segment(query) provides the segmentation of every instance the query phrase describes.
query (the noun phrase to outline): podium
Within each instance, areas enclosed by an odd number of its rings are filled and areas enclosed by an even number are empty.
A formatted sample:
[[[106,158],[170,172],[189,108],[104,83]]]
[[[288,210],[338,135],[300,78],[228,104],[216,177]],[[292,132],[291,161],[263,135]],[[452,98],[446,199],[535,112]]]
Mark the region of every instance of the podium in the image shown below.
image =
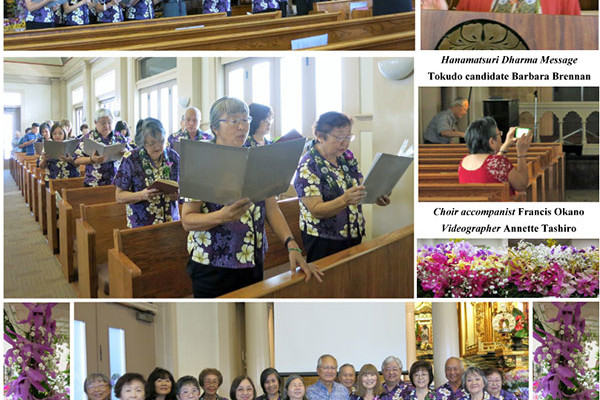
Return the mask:
[[[498,13],[428,10],[421,10],[421,50],[428,50],[587,50],[598,50],[598,16],[585,16]]]

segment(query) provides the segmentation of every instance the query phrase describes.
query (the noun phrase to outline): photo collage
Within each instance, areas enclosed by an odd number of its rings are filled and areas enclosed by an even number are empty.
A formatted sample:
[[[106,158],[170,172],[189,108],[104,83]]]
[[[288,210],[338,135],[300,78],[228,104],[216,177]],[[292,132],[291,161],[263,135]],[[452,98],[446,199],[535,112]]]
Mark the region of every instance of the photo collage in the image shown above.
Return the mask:
[[[19,400],[600,400],[600,68],[598,0],[3,0],[4,26],[2,55],[3,151],[3,399]]]

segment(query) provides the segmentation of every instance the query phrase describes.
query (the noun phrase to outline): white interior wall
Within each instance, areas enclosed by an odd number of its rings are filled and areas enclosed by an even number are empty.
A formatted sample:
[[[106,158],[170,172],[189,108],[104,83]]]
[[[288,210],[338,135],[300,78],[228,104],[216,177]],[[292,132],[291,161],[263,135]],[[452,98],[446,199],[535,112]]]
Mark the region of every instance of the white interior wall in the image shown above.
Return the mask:
[[[34,122],[40,123],[51,118],[52,109],[51,104],[53,100],[52,95],[52,86],[49,81],[47,84],[33,83],[26,83],[4,82],[4,92],[14,92],[21,93],[22,98],[21,115],[21,130],[23,131]]]

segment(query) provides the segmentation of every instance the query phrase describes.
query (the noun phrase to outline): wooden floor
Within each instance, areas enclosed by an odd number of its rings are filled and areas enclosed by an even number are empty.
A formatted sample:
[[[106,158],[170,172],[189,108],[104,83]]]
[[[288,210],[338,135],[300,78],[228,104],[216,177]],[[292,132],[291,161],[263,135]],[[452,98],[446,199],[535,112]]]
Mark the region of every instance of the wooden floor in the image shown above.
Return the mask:
[[[4,298],[72,298],[76,297],[75,287],[70,286],[63,274],[59,261],[51,252],[37,222],[35,220],[11,176],[9,170],[4,170]]]

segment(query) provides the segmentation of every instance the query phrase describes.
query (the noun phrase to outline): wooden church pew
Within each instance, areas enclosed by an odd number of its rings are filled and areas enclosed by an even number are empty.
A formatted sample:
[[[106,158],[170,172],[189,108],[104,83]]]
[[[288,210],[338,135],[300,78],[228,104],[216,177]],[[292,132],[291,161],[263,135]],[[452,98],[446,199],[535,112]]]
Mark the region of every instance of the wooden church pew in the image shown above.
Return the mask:
[[[317,261],[315,263],[324,273],[322,284],[314,279],[306,283],[303,274],[293,274],[289,271],[222,296],[224,298],[413,298],[414,257],[413,251],[414,239],[414,231],[411,225],[365,242]]]
[[[507,182],[503,183],[470,184],[448,183],[419,183],[418,187],[419,193],[419,201],[423,202],[436,201],[441,197],[450,197],[461,198],[463,202],[473,201],[473,198],[487,197],[487,201],[494,202],[503,202],[514,201],[510,194],[510,185]]]
[[[250,32],[254,32],[285,27],[300,26],[316,23],[333,22],[341,19],[341,13],[334,14],[321,14],[289,18],[252,19],[244,17],[232,17],[227,19],[227,24],[216,24],[208,26],[178,30],[172,29],[158,32],[145,30],[141,32],[123,32],[116,36],[111,35],[90,37],[82,36],[78,38],[64,37],[60,40],[44,43],[36,44],[36,50],[62,49],[77,50],[104,50],[118,49],[130,46],[142,47],[151,45],[159,40],[162,42],[167,41],[177,41],[201,37],[206,38],[213,36]],[[235,18],[246,20],[235,23],[230,21]],[[262,13],[258,16],[279,13]]]
[[[79,188],[83,187],[84,176],[78,178],[56,179],[51,179],[49,182],[49,187],[45,190],[46,198],[47,241],[52,251],[55,254],[59,253],[58,224],[58,210],[57,197],[60,198],[63,189],[72,188]]]
[[[258,32],[250,32],[228,35],[223,35],[191,39],[168,41],[158,41],[148,46],[144,45],[128,46],[121,48],[125,50],[291,50],[291,40],[326,34],[328,34],[328,44],[364,39],[363,38],[414,30],[414,12],[410,12],[351,20],[312,24],[298,27],[271,29]]]
[[[75,189],[63,189],[62,194],[62,198],[59,204],[59,226],[60,262],[64,273],[70,282],[75,281],[77,277],[74,265],[74,253],[75,223],[76,219],[80,217],[80,204],[95,204],[111,202],[115,202],[115,195],[116,187],[111,184],[106,186],[77,188]]]
[[[205,35],[205,31],[209,32],[213,28],[221,27],[221,31],[233,28],[240,24],[252,24],[253,30],[262,23],[279,21],[285,27],[284,22],[292,20],[280,18],[282,13],[276,12],[225,18],[209,18],[205,20],[200,19],[193,23],[187,21],[183,24],[179,21],[170,21],[163,24],[154,24],[151,29],[144,26],[129,26],[119,27],[119,23],[106,25],[117,25],[117,27],[107,28],[108,32],[93,32],[93,36],[89,31],[49,34],[45,35],[43,41],[36,37],[17,41],[13,44],[6,45],[5,49],[10,50],[84,50],[117,49],[123,46],[139,43],[148,43],[156,39],[165,40],[192,37],[200,35]],[[335,16],[329,18],[335,20]]]

